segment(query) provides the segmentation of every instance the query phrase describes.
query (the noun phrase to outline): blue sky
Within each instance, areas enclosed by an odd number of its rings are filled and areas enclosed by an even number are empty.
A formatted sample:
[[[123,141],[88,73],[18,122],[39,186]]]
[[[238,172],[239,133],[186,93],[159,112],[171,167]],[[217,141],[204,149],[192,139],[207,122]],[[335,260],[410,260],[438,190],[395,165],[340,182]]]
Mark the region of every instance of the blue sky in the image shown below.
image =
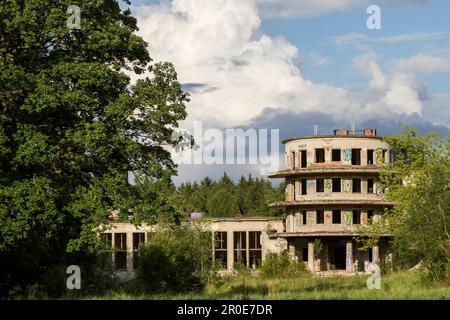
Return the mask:
[[[426,41],[414,41],[388,44],[372,43],[371,48],[380,54],[380,63],[382,64],[391,59],[406,57],[418,53],[427,53],[450,49],[450,1],[437,1],[411,7],[381,7],[382,30],[368,30],[365,23],[368,15],[363,8],[341,12],[337,12],[316,17],[298,18],[269,18],[263,20],[262,29],[271,36],[281,35],[300,48],[305,56],[316,53],[330,58],[333,62],[326,67],[318,70],[313,61],[305,59],[302,69],[305,75],[316,81],[336,84],[342,86],[356,86],[364,80],[360,74],[353,72],[348,68],[355,53],[355,48],[351,46],[339,48],[329,40],[338,35],[353,33],[360,33],[375,39],[403,34],[418,33],[444,33],[441,37]],[[420,76],[430,87],[439,92],[450,93],[450,78],[448,74],[435,74]]]
[[[139,33],[149,44],[150,53],[155,61],[169,61],[174,63],[180,80],[191,93],[191,102],[188,107],[188,119],[182,123],[182,128],[191,129],[193,121],[202,121],[205,128],[280,128],[280,138],[310,134],[314,124],[319,124],[320,133],[329,133],[336,127],[349,128],[352,121],[359,127],[377,127],[381,134],[394,133],[401,131],[400,121],[415,125],[421,131],[440,130],[448,135],[450,131],[450,2],[425,0],[382,0],[375,2],[365,0],[319,1],[295,0],[155,0],[147,1],[132,1],[132,11],[138,19]],[[236,178],[241,174],[258,173],[257,166],[246,165],[224,166],[186,166],[180,166],[180,175],[176,181],[198,180],[207,175],[217,177],[225,171]],[[381,9],[381,30],[369,30],[366,25],[367,7],[376,3]]]

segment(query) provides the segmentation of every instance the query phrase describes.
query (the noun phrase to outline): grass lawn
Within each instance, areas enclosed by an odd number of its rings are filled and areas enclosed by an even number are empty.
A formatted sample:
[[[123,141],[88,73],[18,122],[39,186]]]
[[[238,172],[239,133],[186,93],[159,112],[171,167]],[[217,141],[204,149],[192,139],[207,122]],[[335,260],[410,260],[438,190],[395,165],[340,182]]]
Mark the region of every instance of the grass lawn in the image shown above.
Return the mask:
[[[211,284],[199,292],[132,295],[125,292],[114,292],[101,296],[84,297],[88,299],[203,299],[245,299],[245,290],[249,299],[368,299],[450,299],[450,285],[438,285],[424,281],[422,272],[399,272],[381,276],[381,289],[367,290],[366,281],[369,275],[359,276],[314,277],[307,275],[294,277],[272,278],[265,278],[258,276],[251,276],[246,279],[246,290],[244,286],[242,278],[229,276],[221,278],[216,284]]]

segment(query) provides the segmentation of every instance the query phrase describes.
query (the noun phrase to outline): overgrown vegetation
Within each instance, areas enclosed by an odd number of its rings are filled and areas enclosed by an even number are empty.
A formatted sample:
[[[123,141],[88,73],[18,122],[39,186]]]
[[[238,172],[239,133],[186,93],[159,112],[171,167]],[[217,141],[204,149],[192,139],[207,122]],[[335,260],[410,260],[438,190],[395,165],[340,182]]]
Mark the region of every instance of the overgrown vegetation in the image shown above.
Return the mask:
[[[394,202],[393,210],[387,210],[380,221],[367,226],[361,229],[362,235],[369,237],[364,241],[368,247],[373,246],[382,234],[390,234],[392,238],[393,262],[400,268],[409,268],[420,263],[426,268],[430,277],[435,281],[442,281],[449,278],[450,240],[450,151],[449,138],[430,132],[425,136],[419,135],[416,129],[406,126],[403,134],[387,137],[386,141],[392,146],[396,156],[395,162],[382,167],[381,180],[382,184],[385,189],[385,197]]]
[[[212,217],[233,216],[239,215],[248,216],[252,216],[257,215],[262,216],[279,215],[284,212],[279,209],[274,209],[268,208],[268,204],[276,201],[280,201],[284,199],[285,186],[284,182],[277,187],[274,187],[271,182],[263,178],[254,178],[250,175],[247,177],[242,176],[237,183],[233,182],[225,172],[224,174],[218,181],[214,181],[210,178],[206,177],[199,183],[182,183],[178,189],[175,199],[177,207],[180,211],[185,213],[198,212],[203,212]]]
[[[261,276],[266,277],[280,277],[300,275],[304,275],[308,273],[306,267],[302,261],[299,262],[293,261],[290,258],[287,250],[284,250],[280,253],[274,253],[272,252],[267,254],[262,264],[261,269]]]
[[[204,227],[194,224],[180,226],[172,225],[159,226],[159,229],[149,234],[149,241],[140,248],[139,252],[137,274],[136,279],[129,284],[129,288],[139,291],[146,292],[177,291],[186,291],[199,288],[207,283],[213,270],[211,260],[212,254],[211,250],[212,246],[210,233]]]
[[[116,291],[106,295],[85,297],[91,299],[209,299],[213,300],[224,299],[234,299],[239,300],[244,298],[253,299],[293,299],[297,300],[312,299],[406,299],[450,299],[450,291],[448,285],[431,283],[424,278],[424,274],[420,272],[398,272],[387,275],[383,275],[381,279],[381,289],[368,290],[366,282],[369,275],[354,276],[314,277],[308,274],[273,277],[264,277],[260,275],[254,274],[246,278],[246,287],[243,286],[241,277],[230,275],[221,278],[219,282],[215,282],[208,285],[202,290],[198,292],[180,293],[157,293],[136,295]]]
[[[110,209],[133,208],[136,219],[151,221],[165,210],[163,195],[141,189],[140,180],[133,187],[127,183],[128,171],[138,172],[149,181],[167,181],[175,172],[175,166],[165,146],[174,146],[176,142],[171,140],[173,131],[186,116],[185,106],[190,99],[178,81],[175,69],[170,63],[152,63],[144,40],[136,34],[137,22],[129,10],[122,10],[117,0],[102,1],[92,0],[77,1],[82,13],[80,29],[69,30],[67,26],[67,8],[74,2],[51,0],[3,0],[0,7],[0,171],[0,297],[7,297],[10,291],[24,290],[35,284],[45,291],[47,286],[43,277],[56,268],[76,264],[87,270],[101,248],[98,234],[99,226],[106,226]],[[147,73],[141,79],[132,84],[125,70],[134,75]],[[85,278],[84,286],[95,284]]]

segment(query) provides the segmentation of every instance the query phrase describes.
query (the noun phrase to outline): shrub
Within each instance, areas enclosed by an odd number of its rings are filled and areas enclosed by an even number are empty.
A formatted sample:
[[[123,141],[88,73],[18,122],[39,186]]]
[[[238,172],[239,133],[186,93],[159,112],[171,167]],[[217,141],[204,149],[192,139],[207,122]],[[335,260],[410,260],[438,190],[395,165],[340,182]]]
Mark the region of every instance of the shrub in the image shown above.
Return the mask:
[[[201,287],[210,276],[212,271],[211,262],[211,238],[210,234],[193,225],[186,226],[165,226],[154,232],[149,237],[149,241],[140,249],[137,270],[136,284],[140,284],[138,289],[148,292],[161,291],[183,291]]]
[[[265,259],[262,264],[261,269],[261,275],[268,277],[278,276],[283,276],[299,274],[304,274],[308,272],[303,262],[292,261],[289,257],[288,251],[285,250],[280,253],[271,253],[267,254]]]
[[[73,255],[70,260],[49,266],[34,282],[23,285],[17,285],[9,290],[7,299],[32,299],[65,298],[75,298],[90,294],[103,294],[108,291],[118,288],[118,280],[114,272],[110,254],[107,252],[101,252],[94,254],[85,254]],[[78,265],[81,271],[81,290],[71,290],[67,289],[67,279],[70,275],[66,273],[68,266],[73,264]]]

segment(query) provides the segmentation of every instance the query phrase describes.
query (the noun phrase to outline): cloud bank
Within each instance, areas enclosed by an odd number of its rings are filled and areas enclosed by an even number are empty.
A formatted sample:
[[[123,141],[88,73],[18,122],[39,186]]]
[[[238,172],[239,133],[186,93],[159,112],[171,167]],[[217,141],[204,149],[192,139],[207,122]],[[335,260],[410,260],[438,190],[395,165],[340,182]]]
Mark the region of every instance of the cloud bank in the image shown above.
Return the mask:
[[[227,127],[249,125],[266,107],[298,114],[306,112],[325,112],[335,119],[360,122],[376,115],[388,116],[398,114],[410,115],[416,113],[421,116],[427,96],[425,86],[407,70],[416,61],[400,61],[398,68],[394,68],[389,72],[383,71],[377,62],[377,57],[370,51],[354,59],[354,68],[368,76],[367,91],[355,93],[340,87],[313,82],[305,78],[298,63],[304,59],[298,49],[282,37],[270,37],[261,31],[260,5],[276,5],[269,0],[244,1],[236,0],[175,0],[157,5],[135,7],[141,34],[149,43],[151,56],[156,60],[170,61],[175,64],[180,80],[191,88],[191,101],[188,112],[190,119],[203,120],[212,126]],[[315,65],[330,63],[316,55],[308,55]],[[332,1],[317,1],[315,5],[338,10],[331,6]],[[355,1],[344,1],[341,5],[353,6]]]
[[[432,95],[416,73],[448,72],[448,61],[432,55],[419,55],[390,61],[385,69],[379,62],[379,58],[367,45],[354,57],[350,67],[366,77],[365,90],[357,92],[337,86],[314,82],[304,76],[301,69],[302,62],[308,60],[318,69],[334,63],[331,59],[312,52],[304,57],[297,47],[282,37],[269,36],[262,31],[261,20],[269,11],[278,16],[284,16],[283,8],[291,8],[291,15],[302,15],[296,10],[305,5],[305,15],[319,15],[361,6],[358,1],[291,1],[277,2],[270,0],[173,0],[154,5],[133,7],[134,15],[138,17],[139,33],[149,44],[150,54],[155,61],[169,61],[174,63],[180,80],[191,94],[191,101],[188,106],[188,118],[181,126],[189,129],[194,120],[203,121],[203,127],[230,128],[236,127],[251,128],[280,128],[280,136],[311,134],[313,124],[318,123],[321,130],[349,126],[354,120],[358,127],[367,126],[378,127],[384,133],[398,131],[398,120],[414,121],[420,128],[429,128],[436,124],[443,125],[445,130],[450,127],[449,122],[436,114],[448,107],[448,97],[444,95]],[[336,44],[368,43],[372,42],[392,44],[409,41],[424,41],[447,36],[441,33],[416,33],[372,39],[356,33],[333,39]],[[223,173],[225,166],[185,166],[190,168],[181,167],[179,180],[199,179],[203,176]],[[233,166],[226,171],[240,173],[259,171],[255,166]],[[435,122],[431,123],[424,120],[423,115]]]

